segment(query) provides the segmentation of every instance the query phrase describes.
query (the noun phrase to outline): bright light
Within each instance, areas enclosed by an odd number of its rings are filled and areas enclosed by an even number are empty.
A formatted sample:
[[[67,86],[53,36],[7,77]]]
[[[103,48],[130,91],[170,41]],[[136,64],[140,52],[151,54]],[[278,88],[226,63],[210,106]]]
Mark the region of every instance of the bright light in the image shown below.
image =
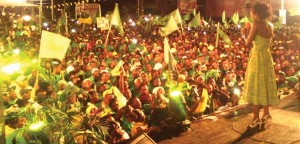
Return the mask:
[[[5,66],[1,69],[4,73],[9,74],[13,74],[14,72],[18,72],[19,71],[21,66],[20,63],[16,63],[12,64]]]
[[[3,11],[2,14],[4,16],[7,14]]]
[[[238,23],[237,28],[240,29],[241,27],[240,23],[239,25]]]
[[[129,23],[132,23],[134,21],[131,19],[129,19]]]
[[[138,39],[134,38],[132,39],[132,43],[137,44],[137,40]]]
[[[192,28],[188,27],[188,31],[192,30],[190,29]]]
[[[240,94],[240,89],[236,88],[234,88],[234,91],[233,91],[235,95],[239,96],[241,93]]]
[[[74,33],[77,31],[75,29],[71,29],[71,32]]]
[[[23,20],[26,21],[30,21],[31,19],[31,17],[27,15],[25,15],[24,17],[23,15]]]
[[[43,25],[44,27],[48,27],[48,23],[44,22]]]
[[[20,53],[20,49],[16,48],[18,49],[14,49],[12,52],[17,55]]]
[[[206,32],[203,32],[204,35],[206,35]]]
[[[49,31],[51,29],[47,27],[46,29]]]
[[[43,127],[44,126],[44,122],[40,121],[41,122],[37,122],[30,125],[29,128],[31,130],[37,130]]]
[[[181,91],[174,91],[172,92],[171,93],[171,97],[177,97],[181,95],[182,94]]]
[[[137,24],[134,22],[132,22],[131,25],[134,26]]]
[[[148,19],[150,18],[146,17],[143,19],[147,22],[150,20]]]
[[[97,30],[94,26],[93,30],[96,31]]]

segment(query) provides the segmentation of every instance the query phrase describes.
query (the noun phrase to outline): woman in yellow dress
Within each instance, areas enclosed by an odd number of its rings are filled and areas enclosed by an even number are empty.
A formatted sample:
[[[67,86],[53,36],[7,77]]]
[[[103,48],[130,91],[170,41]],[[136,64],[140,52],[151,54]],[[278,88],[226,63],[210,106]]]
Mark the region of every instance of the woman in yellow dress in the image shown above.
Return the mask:
[[[253,24],[247,39],[246,44],[248,47],[253,42],[253,47],[251,51],[246,72],[244,89],[243,91],[243,95],[248,103],[253,105],[253,111],[254,117],[248,128],[259,128],[260,131],[263,125],[263,127],[270,124],[271,118],[269,111],[269,105],[273,105],[278,104],[279,100],[277,96],[277,88],[275,78],[275,74],[272,57],[270,50],[270,45],[271,39],[273,35],[272,26],[273,25],[266,20],[271,16],[271,9],[268,4],[262,3],[256,3],[252,8],[251,12],[251,16],[253,20]],[[263,108],[263,115],[260,120],[259,114],[260,108]]]

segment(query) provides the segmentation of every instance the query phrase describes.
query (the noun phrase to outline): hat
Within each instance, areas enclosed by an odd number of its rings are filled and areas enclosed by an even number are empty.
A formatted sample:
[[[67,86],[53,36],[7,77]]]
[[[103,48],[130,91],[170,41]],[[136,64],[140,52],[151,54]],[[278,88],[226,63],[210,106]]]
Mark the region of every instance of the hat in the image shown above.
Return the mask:
[[[152,92],[152,94],[158,95],[157,94],[158,90],[160,89],[164,90],[164,88],[159,86],[160,87],[155,87]]]
[[[101,69],[100,74],[105,72],[108,73],[109,73],[109,71],[105,69],[106,70],[102,70]]]
[[[158,70],[162,68],[162,64],[160,63],[156,63],[153,68],[153,70]]]
[[[33,89],[28,89],[24,88],[26,89],[22,89],[19,91],[20,95],[24,95],[23,94],[31,91]]]
[[[210,50],[210,51],[214,49],[214,46],[210,45],[208,46],[208,50]]]
[[[20,82],[26,80],[28,79],[23,75],[20,75],[16,80],[18,82]]]
[[[91,73],[95,73],[93,72],[98,71],[100,70],[97,68],[93,68],[91,71]]]
[[[227,56],[227,55],[222,53],[220,56],[220,58],[228,57]]]
[[[225,46],[224,44],[224,48],[230,48],[230,45],[226,44]]]

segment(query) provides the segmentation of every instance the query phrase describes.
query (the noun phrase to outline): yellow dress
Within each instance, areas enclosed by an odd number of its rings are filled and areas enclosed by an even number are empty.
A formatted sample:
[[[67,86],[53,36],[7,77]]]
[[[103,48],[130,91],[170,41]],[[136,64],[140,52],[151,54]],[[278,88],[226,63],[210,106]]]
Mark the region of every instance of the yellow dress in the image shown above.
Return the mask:
[[[244,100],[250,104],[261,105],[273,105],[278,104],[279,100],[277,96],[277,87],[275,79],[275,73],[273,63],[272,56],[269,49],[270,45],[270,40],[269,38],[265,38],[258,35],[256,35],[253,42],[253,47],[251,50],[250,56],[248,62],[245,79],[245,83],[243,91]]]

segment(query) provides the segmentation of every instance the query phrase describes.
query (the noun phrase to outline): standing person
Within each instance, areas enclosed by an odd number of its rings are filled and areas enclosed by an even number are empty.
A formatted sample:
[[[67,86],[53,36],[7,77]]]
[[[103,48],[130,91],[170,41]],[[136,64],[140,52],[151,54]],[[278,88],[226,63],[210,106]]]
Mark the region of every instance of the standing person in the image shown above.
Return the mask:
[[[271,9],[268,4],[262,3],[256,3],[252,8],[251,12],[251,16],[253,20],[253,24],[247,39],[246,44],[248,47],[253,41],[253,47],[250,55],[246,72],[244,90],[243,95],[248,103],[253,105],[253,112],[254,116],[253,121],[249,124],[248,129],[257,129],[261,130],[262,126],[264,129],[266,126],[271,124],[271,117],[269,111],[269,105],[273,105],[278,104],[279,100],[277,96],[277,88],[275,78],[275,74],[272,57],[270,51],[270,42],[273,35],[272,26],[267,20],[271,15]],[[260,108],[263,108],[263,115],[260,120],[259,114]]]

